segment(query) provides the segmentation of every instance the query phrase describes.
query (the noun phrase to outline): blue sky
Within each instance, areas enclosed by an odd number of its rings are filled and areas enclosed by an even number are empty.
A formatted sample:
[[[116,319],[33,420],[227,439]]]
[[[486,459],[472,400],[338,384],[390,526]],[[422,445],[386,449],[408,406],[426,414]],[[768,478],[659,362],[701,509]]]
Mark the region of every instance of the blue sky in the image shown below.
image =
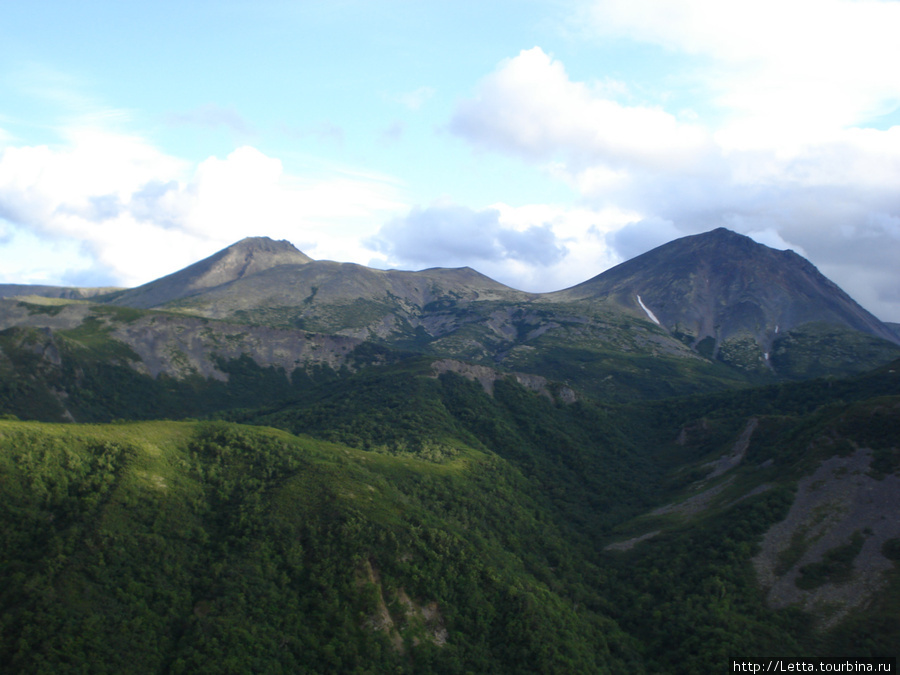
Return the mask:
[[[95,2],[0,2],[0,282],[131,286],[170,273],[248,235],[288,239],[312,257],[407,269],[468,265],[518,289],[550,291],[578,283],[629,257],[680,236],[725,226],[780,248],[794,248],[883,320],[900,321],[900,46],[900,3],[869,0],[760,0],[753,3],[704,0],[533,0],[482,2],[345,1]]]

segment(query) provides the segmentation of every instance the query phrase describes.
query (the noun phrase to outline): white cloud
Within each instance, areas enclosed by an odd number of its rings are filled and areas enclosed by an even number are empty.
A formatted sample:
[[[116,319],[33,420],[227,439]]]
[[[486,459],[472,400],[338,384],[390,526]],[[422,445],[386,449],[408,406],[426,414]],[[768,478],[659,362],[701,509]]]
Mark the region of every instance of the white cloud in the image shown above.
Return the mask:
[[[672,221],[655,217],[650,217],[630,223],[610,234],[608,240],[612,248],[625,260],[633,258],[683,235]]]
[[[39,282],[77,277],[103,279],[102,283],[139,284],[172,272],[244,237],[258,234],[291,240],[311,256],[364,262],[372,253],[359,242],[387,217],[406,210],[397,183],[387,178],[335,171],[311,176],[297,176],[286,173],[280,161],[248,146],[238,148],[223,159],[211,157],[195,166],[165,154],[139,138],[92,129],[76,129],[66,134],[66,142],[59,147],[41,146],[6,147],[0,155],[0,219],[5,222],[6,237],[19,245],[35,236],[58,247],[77,246],[81,254],[75,259],[80,267],[67,272],[58,268],[58,258],[47,257],[14,267],[5,267],[2,282]]]
[[[529,291],[547,291],[558,290],[581,282],[621,260],[606,242],[605,234],[625,222],[634,215],[614,209],[603,211],[538,204],[515,207],[499,202],[479,211],[448,203],[438,203],[426,208],[414,208],[408,214],[388,221],[368,243],[384,257],[374,263],[386,268],[420,269],[428,267],[473,266],[480,272],[517,289]]]
[[[532,291],[551,291],[569,287],[583,282],[625,259],[608,243],[607,236],[638,216],[633,212],[613,207],[601,209],[542,204],[530,204],[516,207],[501,203],[490,205],[499,212],[502,224],[522,230],[538,222],[547,225],[557,237],[557,241],[566,248],[565,255],[555,264],[543,268],[509,265],[507,269],[496,271],[497,278],[507,279],[506,283],[520,289]]]
[[[67,132],[65,146],[59,149],[45,146],[6,147],[0,159],[0,207],[15,216],[14,220],[25,222],[38,229],[48,224],[56,209],[62,204],[76,209],[89,207],[90,199],[107,196],[124,197],[146,182],[165,176],[179,176],[185,165],[174,158],[167,157],[136,137],[100,132],[90,129],[77,129]]]
[[[778,231],[771,227],[759,230],[751,230],[747,231],[747,235],[751,237],[756,242],[778,250],[791,250],[805,257],[807,256],[806,252],[800,247],[786,241]]]
[[[3,271],[0,283],[30,283],[44,285],[104,286],[113,285],[110,277],[102,270],[90,272],[93,261],[84,252],[78,242],[69,239],[48,241],[27,230],[15,229],[0,219],[0,267]],[[36,256],[34,251],[40,251],[40,255]]]
[[[900,62],[900,44],[895,37],[900,26],[900,3],[868,0],[762,0],[752,3],[716,0],[595,0],[589,4],[589,14],[596,33],[657,44],[674,51],[713,59],[713,64],[701,72],[716,102],[733,115],[733,136],[774,139],[788,144],[829,134],[833,129],[856,124],[895,108],[900,100],[900,82],[895,74],[895,64]]]
[[[501,223],[499,210],[491,209],[476,211],[466,207],[451,205],[436,205],[424,209],[414,208],[406,216],[390,220],[370,242],[376,249],[398,260],[417,266],[459,266],[481,262],[495,262],[507,259],[520,261],[530,265],[548,266],[565,256],[565,248],[558,244],[554,235],[546,224],[533,224],[521,230]]]
[[[539,160],[562,158],[573,169],[601,164],[611,170],[634,167],[652,170],[691,170],[699,165],[712,147],[708,134],[699,126],[681,121],[661,108],[622,105],[607,94],[609,87],[570,81],[562,63],[535,47],[501,63],[495,72],[485,78],[474,99],[461,103],[450,124],[451,131],[485,146]]]
[[[900,126],[884,130],[847,126],[900,94],[900,81],[878,61],[862,76],[866,86],[847,85],[845,67],[864,68],[855,54],[839,67],[830,52],[824,63],[836,69],[835,91],[814,89],[810,105],[792,100],[792,90],[809,93],[796,78],[828,79],[829,72],[814,70],[816,56],[826,50],[824,37],[809,42],[812,56],[803,51],[805,33],[795,35],[800,55],[787,64],[789,44],[766,48],[761,31],[749,40],[731,22],[741,23],[743,8],[729,19],[718,6],[735,7],[735,3],[685,2],[646,3],[605,2],[592,5],[608,21],[605,30],[720,59],[708,73],[713,98],[758,87],[763,80],[778,93],[758,108],[733,104],[728,117],[705,120],[698,116],[683,120],[661,108],[620,104],[614,87],[570,80],[563,65],[536,47],[504,61],[480,83],[473,97],[458,104],[450,129],[476,146],[524,158],[555,178],[565,180],[579,192],[585,205],[620,209],[633,215],[619,224],[626,229],[607,238],[612,251],[627,258],[675,237],[723,226],[752,235],[767,244],[793,248],[823,268],[836,270],[834,280],[879,317],[900,322],[900,305],[883,279],[890,277],[900,286],[900,240],[895,235],[900,209]],[[870,2],[827,2],[821,20],[833,27],[860,28],[863,16],[897,24],[895,10]],[[892,55],[883,27],[877,27],[866,55]],[[767,13],[786,42],[799,4],[790,4],[782,24]],[[858,280],[873,277],[876,268],[883,272],[878,283],[863,287]],[[815,111],[816,106],[839,105],[832,98],[844,98],[840,110]],[[762,29],[761,19],[747,17],[746,27]]]

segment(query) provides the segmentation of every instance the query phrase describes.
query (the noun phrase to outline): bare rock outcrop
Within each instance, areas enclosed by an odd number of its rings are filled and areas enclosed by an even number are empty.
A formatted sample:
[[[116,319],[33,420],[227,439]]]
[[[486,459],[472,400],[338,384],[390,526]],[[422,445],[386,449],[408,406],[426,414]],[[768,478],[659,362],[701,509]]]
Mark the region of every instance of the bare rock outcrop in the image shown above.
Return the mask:
[[[346,357],[363,341],[350,337],[217,322],[191,317],[177,317],[162,315],[151,315],[130,323],[118,324],[110,336],[131,348],[141,358],[133,367],[154,377],[162,373],[178,378],[193,374],[225,381],[228,377],[219,367],[219,360],[227,361],[247,355],[260,366],[282,368],[288,375],[297,367],[313,363],[337,369],[346,362]]]
[[[538,375],[523,373],[504,373],[485,366],[477,365],[451,359],[442,359],[432,363],[432,371],[436,377],[444,373],[452,372],[471,380],[479,382],[488,395],[493,396],[495,382],[509,377],[522,386],[548,398],[554,401],[554,394],[547,378]],[[558,398],[565,403],[574,403],[577,399],[577,394],[571,389],[562,385],[557,392]]]
[[[816,471],[799,482],[796,498],[787,517],[766,533],[759,553],[753,560],[758,579],[767,592],[767,603],[774,608],[797,606],[822,618],[821,623],[824,628],[835,625],[852,610],[864,606],[885,584],[884,574],[894,563],[882,554],[882,547],[887,540],[900,536],[900,477],[893,473],[879,480],[868,474],[872,457],[871,449],[859,449],[850,456],[835,456],[823,462]],[[854,537],[862,537],[862,546],[852,562],[852,572],[846,580],[822,583],[811,588],[799,588],[797,583],[805,566],[822,562],[828,552],[849,544]]]

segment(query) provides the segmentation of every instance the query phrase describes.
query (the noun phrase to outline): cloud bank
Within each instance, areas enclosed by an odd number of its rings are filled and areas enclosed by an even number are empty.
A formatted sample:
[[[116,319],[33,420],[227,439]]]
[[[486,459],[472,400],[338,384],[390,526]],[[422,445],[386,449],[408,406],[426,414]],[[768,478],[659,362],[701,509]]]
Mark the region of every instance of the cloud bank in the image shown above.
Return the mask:
[[[703,22],[697,15],[717,3],[665,1],[662,13],[650,12],[644,3],[597,3],[593,15],[606,29],[658,42],[670,49],[702,51],[739,67],[752,64],[750,78],[728,84],[710,75],[711,96],[728,109],[721,124],[704,123],[693,116],[678,117],[657,106],[621,101],[624,88],[607,82],[572,81],[561,62],[536,46],[502,62],[480,82],[473,97],[459,103],[450,124],[451,131],[474,146],[519,158],[575,188],[584,205],[594,208],[620,208],[636,215],[621,231],[610,233],[607,242],[622,260],[677,237],[724,226],[808,256],[861,303],[884,319],[900,321],[900,306],[896,301],[900,252],[900,126],[883,129],[846,126],[900,99],[900,79],[868,74],[863,83],[836,94],[816,80],[801,89],[813,99],[796,108],[791,86],[795,79],[812,81],[812,60],[827,48],[820,35],[813,41],[814,53],[775,72],[785,46],[780,41],[769,51],[759,51],[761,39],[735,43],[714,29],[726,23],[721,10],[712,10]],[[858,14],[848,3],[826,3],[824,22],[855,24]],[[764,81],[775,90],[764,102],[746,103],[739,95],[740,86],[761,87]],[[893,55],[897,47],[879,32],[862,56]],[[861,2],[857,11],[898,17],[897,8]],[[817,115],[813,107],[834,105],[834,96],[847,96],[851,99],[835,110]],[[843,69],[835,84],[844,87]],[[844,65],[862,69],[862,62]],[[803,133],[795,132],[807,118]],[[694,27],[682,34],[677,27]],[[823,62],[834,66],[833,56]]]
[[[0,232],[5,240],[2,254],[4,282],[41,283],[56,279],[78,279],[81,284],[137,285],[184,267],[248,235],[262,235],[288,239],[314,257],[365,261],[372,255],[359,241],[372,232],[373,218],[381,221],[408,208],[401,199],[397,183],[384,177],[336,171],[308,176],[288,175],[280,161],[249,146],[239,147],[224,158],[210,157],[195,166],[163,153],[139,138],[98,130],[70,130],[60,146],[6,147],[0,154]],[[70,268],[59,270],[61,256],[21,257],[19,251],[31,251],[36,239],[43,243],[42,249],[68,251]]]
[[[559,262],[567,252],[565,247],[558,242],[549,224],[532,225],[523,231],[500,223],[500,212],[495,209],[476,211],[465,207],[450,205],[414,209],[405,217],[393,219],[380,229],[379,234],[369,241],[377,250],[414,267],[449,266],[463,266],[472,262],[495,262],[508,259],[519,261],[530,265],[547,266]]]

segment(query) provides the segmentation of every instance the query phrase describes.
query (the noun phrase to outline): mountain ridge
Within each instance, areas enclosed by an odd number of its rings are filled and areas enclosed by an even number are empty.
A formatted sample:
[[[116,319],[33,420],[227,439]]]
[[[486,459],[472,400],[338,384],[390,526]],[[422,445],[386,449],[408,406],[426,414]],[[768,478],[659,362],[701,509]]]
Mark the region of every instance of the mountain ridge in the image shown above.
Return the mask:
[[[446,280],[444,292],[500,300],[508,298],[557,301],[604,300],[658,323],[671,332],[692,337],[692,346],[711,336],[719,343],[740,332],[749,332],[768,349],[777,334],[816,320],[844,324],[848,327],[898,343],[897,331],[864,309],[804,258],[792,250],[780,251],[758,243],[748,237],[721,227],[708,232],[679,238],[620,264],[574,286],[545,293],[526,293],[496,281],[469,267],[457,268],[435,267],[417,271],[381,270],[352,263],[314,260],[285,240],[275,241],[267,237],[248,237],[184,269],[143,285],[106,296],[107,303],[143,308],[161,307],[173,302],[190,303],[187,299],[208,294],[234,296],[235,285],[263,273],[267,284],[277,290],[279,273],[294,276],[289,285],[307,293],[303,300],[327,287],[333,302],[388,293],[423,306],[438,298],[399,279]],[[386,287],[371,289],[374,277],[393,279]],[[297,288],[298,271],[308,264],[313,266],[302,271],[301,290]],[[712,305],[725,302],[727,312],[717,311]]]
[[[151,309],[241,324],[342,336],[438,358],[451,358],[484,366],[566,380],[602,396],[668,396],[702,391],[698,386],[733,386],[738,380],[763,381],[774,376],[798,379],[820,375],[852,373],[896,359],[900,339],[893,327],[881,323],[797,253],[772,249],[744,236],[722,228],[672,241],[570,288],[548,293],[529,293],[511,288],[470,268],[434,268],[418,271],[376,269],[357,264],[312,259],[287,242],[261,237],[247,238],[186,268],[139,287],[95,298],[97,303],[143,310]],[[261,366],[272,362],[263,346],[252,352]],[[663,381],[653,374],[662,367],[670,373]],[[22,326],[21,309],[13,313]]]

